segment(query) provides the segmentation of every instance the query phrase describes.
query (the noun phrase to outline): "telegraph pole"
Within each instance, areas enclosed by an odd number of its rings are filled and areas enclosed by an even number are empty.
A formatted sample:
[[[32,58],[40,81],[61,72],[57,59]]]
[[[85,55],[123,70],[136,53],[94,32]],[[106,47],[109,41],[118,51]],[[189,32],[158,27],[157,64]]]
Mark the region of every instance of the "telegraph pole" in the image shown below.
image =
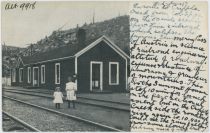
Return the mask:
[[[94,8],[93,14],[93,18],[92,22],[94,25],[95,21],[95,10]]]

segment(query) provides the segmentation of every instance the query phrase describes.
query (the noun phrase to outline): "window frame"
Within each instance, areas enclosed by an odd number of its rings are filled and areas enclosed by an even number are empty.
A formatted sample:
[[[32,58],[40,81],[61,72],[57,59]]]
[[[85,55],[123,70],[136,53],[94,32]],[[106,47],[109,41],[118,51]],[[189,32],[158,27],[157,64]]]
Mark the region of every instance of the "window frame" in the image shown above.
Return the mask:
[[[23,68],[19,68],[19,82],[22,83],[23,81],[23,77],[24,73],[23,72]],[[21,75],[21,70],[22,72],[23,75]]]
[[[39,71],[40,70],[38,66],[34,67],[33,68],[33,82],[32,82],[34,87],[35,83],[35,69],[39,69],[36,71],[38,71],[37,75],[38,73],[37,77],[38,75],[37,80],[37,84],[39,87],[40,83],[39,85],[40,81],[39,74],[40,76]]]
[[[45,84],[45,78],[46,78],[45,74],[46,72],[45,65],[41,65],[41,84]],[[43,75],[43,71],[44,69],[44,73]]]
[[[93,72],[92,68],[93,64],[99,64],[100,66],[100,90],[103,91],[103,62],[101,61],[91,61],[90,64],[90,91],[94,90],[92,88],[92,73],[93,75],[92,71]]]
[[[16,82],[16,69],[14,69],[16,68],[12,69],[12,82]]]
[[[31,67],[28,67],[27,70],[27,74],[28,78],[27,79],[28,83],[31,83]],[[30,69],[30,73],[29,71]]]
[[[109,85],[119,85],[119,62],[109,62]],[[112,83],[111,80],[112,82],[111,77],[111,65],[117,65],[117,69],[116,78],[116,83]]]
[[[61,72],[60,74],[61,70],[60,67],[60,63],[55,63],[55,80],[55,84],[60,84],[60,81],[61,77],[60,79]],[[57,75],[58,77],[57,72],[57,67],[56,66],[59,66],[59,82],[57,82]]]

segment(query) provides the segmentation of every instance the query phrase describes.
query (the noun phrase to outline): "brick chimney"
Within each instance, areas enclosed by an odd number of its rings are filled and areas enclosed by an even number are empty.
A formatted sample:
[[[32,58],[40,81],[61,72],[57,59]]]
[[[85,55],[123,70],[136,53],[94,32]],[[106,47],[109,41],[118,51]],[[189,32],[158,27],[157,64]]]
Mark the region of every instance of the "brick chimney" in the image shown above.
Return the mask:
[[[78,47],[79,49],[84,47],[86,39],[86,30],[82,28],[79,28],[77,31],[76,36],[78,44]]]

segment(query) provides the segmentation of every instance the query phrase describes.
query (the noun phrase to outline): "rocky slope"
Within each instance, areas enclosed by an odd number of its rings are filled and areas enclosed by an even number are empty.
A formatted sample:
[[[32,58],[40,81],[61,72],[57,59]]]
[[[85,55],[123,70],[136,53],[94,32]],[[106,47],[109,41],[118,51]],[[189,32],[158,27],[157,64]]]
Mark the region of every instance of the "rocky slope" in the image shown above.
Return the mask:
[[[29,45],[27,48],[23,49],[20,48],[7,46],[3,45],[2,50],[2,57],[3,61],[2,65],[3,69],[3,76],[5,76],[9,75],[9,68],[15,65],[18,56],[29,56],[32,54],[39,52],[44,52],[50,50],[67,45],[72,45],[70,44],[76,43],[77,39],[76,38],[76,32],[78,28],[82,28],[86,30],[86,38],[89,39],[97,37],[95,36],[105,35],[108,37],[124,51],[129,55],[129,16],[125,15],[126,16],[121,16],[108,20],[102,21],[104,22],[99,22],[88,24],[85,23],[83,26],[77,27],[67,30],[62,30],[62,29],[55,31],[53,31],[51,35],[47,36],[36,43],[34,44]]]

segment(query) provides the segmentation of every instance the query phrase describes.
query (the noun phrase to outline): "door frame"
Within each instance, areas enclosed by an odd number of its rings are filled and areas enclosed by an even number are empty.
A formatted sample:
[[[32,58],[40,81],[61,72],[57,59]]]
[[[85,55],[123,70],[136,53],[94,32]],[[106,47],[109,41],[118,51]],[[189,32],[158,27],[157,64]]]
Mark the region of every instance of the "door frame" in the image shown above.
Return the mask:
[[[38,76],[37,74],[38,78],[38,87],[39,85],[39,67],[34,67],[33,68],[33,87],[34,85],[34,69],[38,68],[36,69],[38,69]]]
[[[103,62],[99,61],[91,61],[90,64],[90,91],[92,91],[92,65],[95,64],[99,64],[100,66],[100,89],[102,92],[103,88]]]

